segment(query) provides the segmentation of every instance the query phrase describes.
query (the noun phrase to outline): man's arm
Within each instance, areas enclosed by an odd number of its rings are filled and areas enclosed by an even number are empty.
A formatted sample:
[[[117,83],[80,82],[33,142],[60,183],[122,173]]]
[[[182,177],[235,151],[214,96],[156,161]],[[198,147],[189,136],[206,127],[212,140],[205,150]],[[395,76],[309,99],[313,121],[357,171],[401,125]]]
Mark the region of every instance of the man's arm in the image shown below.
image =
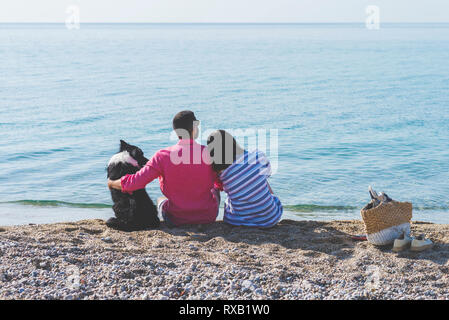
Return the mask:
[[[133,174],[129,174],[124,176],[119,180],[121,185],[121,190],[124,192],[132,192],[141,189],[145,188],[146,185],[155,179],[160,175],[160,171],[153,167],[149,162],[141,169],[137,173]]]
[[[123,192],[132,192],[141,189],[145,188],[146,185],[161,175],[162,170],[161,167],[161,161],[160,157],[157,152],[148,162],[144,167],[134,174],[128,174],[124,176],[117,180],[108,180],[108,187],[114,189],[120,190]]]

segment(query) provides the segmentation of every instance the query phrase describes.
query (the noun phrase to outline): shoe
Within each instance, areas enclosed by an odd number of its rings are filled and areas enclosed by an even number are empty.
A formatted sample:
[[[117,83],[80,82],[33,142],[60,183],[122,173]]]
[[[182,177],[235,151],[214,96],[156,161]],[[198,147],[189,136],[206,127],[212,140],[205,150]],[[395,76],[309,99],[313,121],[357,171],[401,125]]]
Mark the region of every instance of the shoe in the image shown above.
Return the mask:
[[[414,239],[403,233],[400,238],[396,239],[395,238],[394,245],[392,251],[397,252],[399,252],[409,248]]]
[[[423,251],[433,246],[433,242],[429,239],[426,239],[424,235],[421,235],[412,240],[411,247],[411,251]]]

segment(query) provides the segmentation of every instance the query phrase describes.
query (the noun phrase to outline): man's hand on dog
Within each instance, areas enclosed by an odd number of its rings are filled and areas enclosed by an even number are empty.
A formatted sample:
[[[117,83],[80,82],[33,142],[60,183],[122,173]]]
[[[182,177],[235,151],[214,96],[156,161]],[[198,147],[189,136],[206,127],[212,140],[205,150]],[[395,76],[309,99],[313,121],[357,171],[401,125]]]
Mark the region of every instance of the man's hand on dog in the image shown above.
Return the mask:
[[[122,190],[121,183],[120,179],[115,180],[111,180],[109,178],[107,184],[109,189],[113,189]]]

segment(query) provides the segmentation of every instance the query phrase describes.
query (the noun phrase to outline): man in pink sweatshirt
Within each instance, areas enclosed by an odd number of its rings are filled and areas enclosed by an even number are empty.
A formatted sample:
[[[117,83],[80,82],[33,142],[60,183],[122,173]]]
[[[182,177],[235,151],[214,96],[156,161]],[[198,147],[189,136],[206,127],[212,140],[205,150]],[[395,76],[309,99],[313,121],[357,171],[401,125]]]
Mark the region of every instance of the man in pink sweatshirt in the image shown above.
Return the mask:
[[[159,178],[161,190],[165,197],[158,199],[157,207],[159,212],[168,224],[176,226],[187,224],[204,224],[214,222],[217,217],[220,199],[218,190],[219,184],[217,176],[212,169],[208,156],[208,152],[203,149],[207,147],[194,142],[198,135],[198,121],[192,111],[181,111],[173,118],[173,128],[177,134],[179,139],[177,144],[158,151],[155,154],[141,170],[134,174],[124,176],[116,181],[108,180],[108,187],[131,193],[136,190],[143,188],[154,179]]]

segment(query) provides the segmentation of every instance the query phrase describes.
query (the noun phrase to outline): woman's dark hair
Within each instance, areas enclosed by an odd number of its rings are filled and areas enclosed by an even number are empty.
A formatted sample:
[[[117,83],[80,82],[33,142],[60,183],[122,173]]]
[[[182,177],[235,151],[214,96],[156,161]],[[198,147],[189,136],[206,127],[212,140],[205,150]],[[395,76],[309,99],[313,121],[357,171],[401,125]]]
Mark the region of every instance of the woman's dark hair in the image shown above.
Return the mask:
[[[224,130],[217,130],[210,134],[207,140],[207,146],[209,154],[211,161],[212,168],[215,172],[219,172],[227,168],[236,160],[237,156],[245,151],[240,147],[236,141],[233,136]]]

